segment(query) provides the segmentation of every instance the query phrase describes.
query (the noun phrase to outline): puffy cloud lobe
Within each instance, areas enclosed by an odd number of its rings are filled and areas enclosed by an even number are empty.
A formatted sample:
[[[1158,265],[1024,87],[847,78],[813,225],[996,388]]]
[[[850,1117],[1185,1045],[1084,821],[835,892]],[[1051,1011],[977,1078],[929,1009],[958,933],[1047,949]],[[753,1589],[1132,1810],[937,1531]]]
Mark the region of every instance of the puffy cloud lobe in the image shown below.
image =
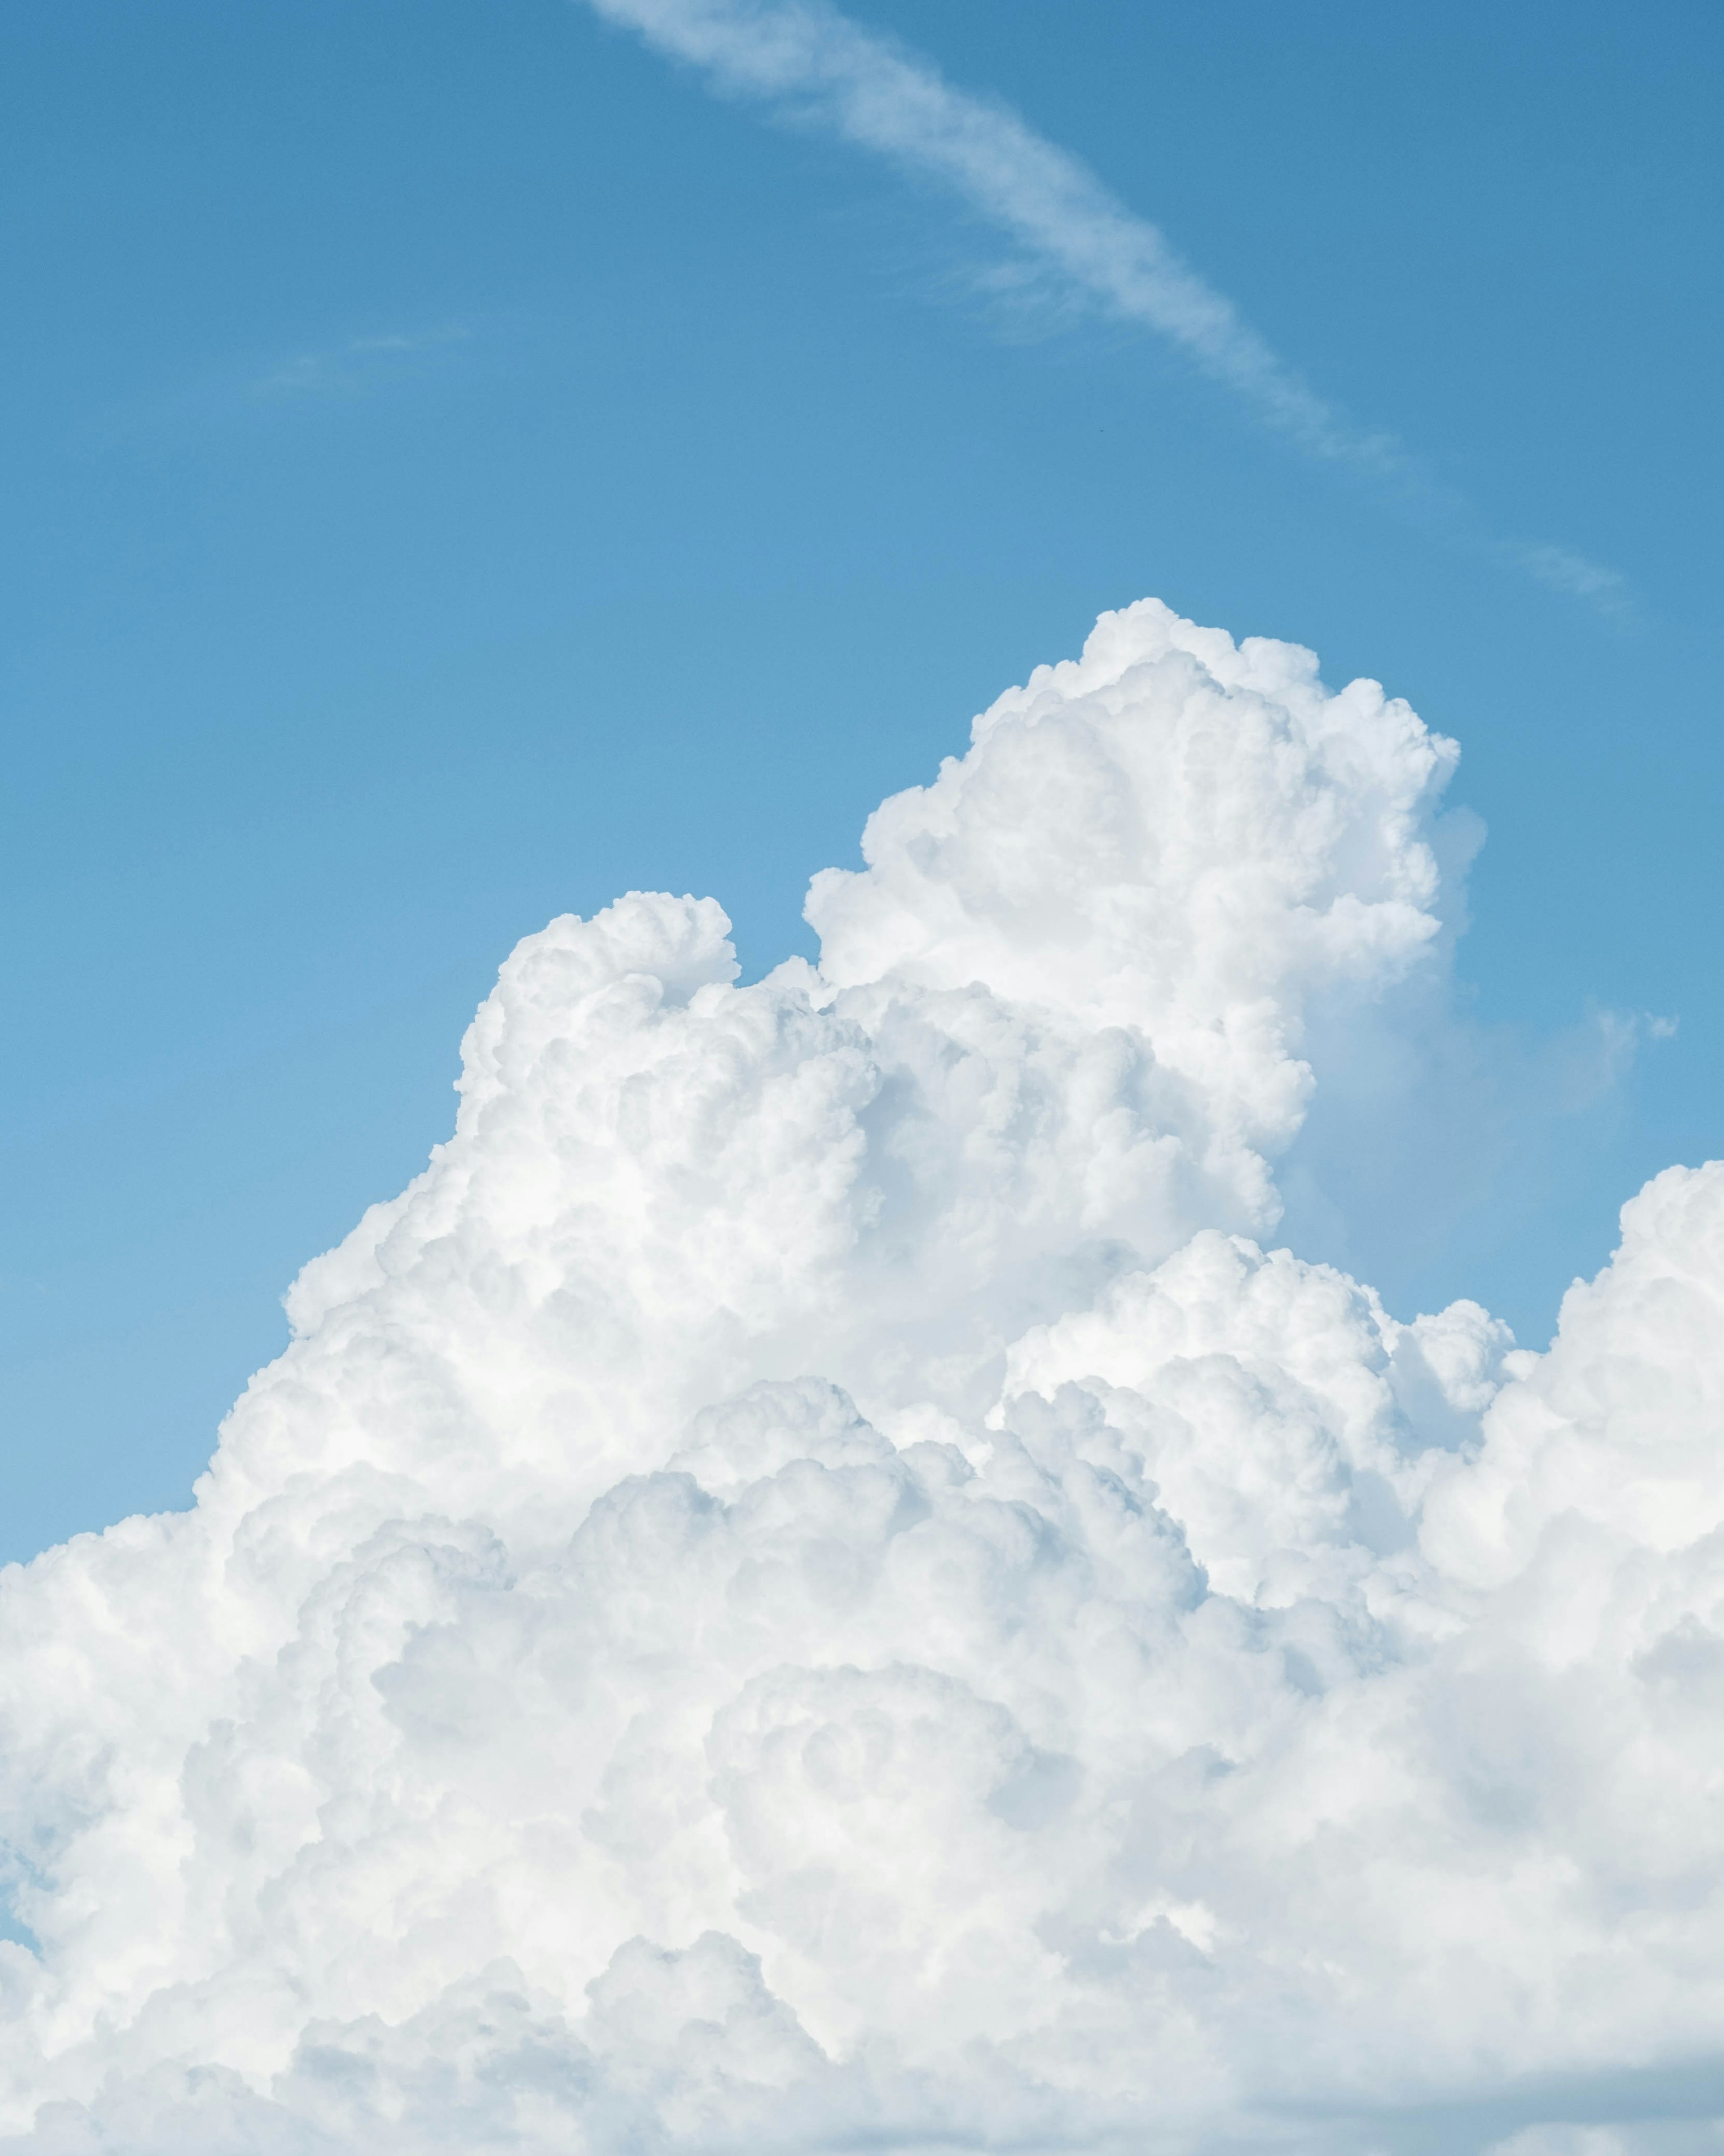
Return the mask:
[[[1724,1933],[1713,1848],[1724,1677],[1724,1169],[1670,1170],[1624,1210],[1623,1249],[1536,1357],[1472,1303],[1402,1324],[1363,1286],[1256,1241],[1275,1219],[1271,1167],[1309,1096],[1303,1014],[1334,983],[1388,985],[1430,949],[1444,899],[1434,817],[1455,751],[1368,684],[1330,696],[1306,653],[1197,629],[1146,602],[983,715],[969,754],[871,819],[863,872],[816,879],[822,960],[741,988],[715,905],[639,895],[526,939],[469,1033],[457,1130],[418,1181],[295,1284],[295,1343],[235,1407],[192,1511],[83,1537],[0,1580],[1,1832],[22,1943],[0,1943],[0,2148],[36,2150],[509,2150],[1296,2145],[1546,2148],[1680,2145],[1670,2111],[1709,2113]]]
[[[1296,1061],[1304,1003],[1337,977],[1385,982],[1403,970],[1436,932],[1439,873],[1424,823],[1458,757],[1455,744],[1428,732],[1408,708],[1363,680],[1332,696],[1317,680],[1315,656],[1295,646],[1199,629],[1151,601],[1101,621],[1080,660],[1041,669],[977,721],[972,753],[875,811],[864,835],[865,874],[827,870],[814,879],[808,912],[822,937],[822,972],[841,988],[876,980],[954,989],[983,980],[1010,1001],[1063,1014],[1095,1032],[1119,1026],[1148,1035],[1160,1065],[1190,1086],[1223,1143],[1284,1144],[1296,1126],[1310,1075]]]

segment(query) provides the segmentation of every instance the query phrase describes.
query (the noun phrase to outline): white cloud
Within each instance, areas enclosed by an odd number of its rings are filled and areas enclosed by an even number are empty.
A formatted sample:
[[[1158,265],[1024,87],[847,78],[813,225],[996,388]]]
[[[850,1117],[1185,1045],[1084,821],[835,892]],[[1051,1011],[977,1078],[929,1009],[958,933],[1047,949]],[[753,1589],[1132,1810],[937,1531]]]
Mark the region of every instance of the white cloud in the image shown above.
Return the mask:
[[[719,90],[764,102],[788,117],[825,129],[942,189],[1007,236],[1038,274],[1118,321],[1140,325],[1169,340],[1203,373],[1233,389],[1260,418],[1316,454],[1388,482],[1459,531],[1476,521],[1470,506],[1432,476],[1391,433],[1358,427],[1317,394],[1243,316],[1234,304],[1183,261],[1157,226],[1121,202],[1082,162],[1039,134],[1003,103],[952,87],[928,58],[855,22],[824,0],[587,0],[598,15],[636,33],[656,49],[700,69]],[[1545,584],[1617,616],[1630,610],[1624,578],[1563,547],[1484,542],[1484,551]]]
[[[952,88],[929,61],[814,0],[762,6],[745,0],[590,0],[599,14],[638,32],[659,49],[703,69],[723,90],[770,101],[943,187],[1008,234],[1032,259],[1121,319],[1140,323],[1171,339],[1208,374],[1235,388],[1265,418],[1320,453],[1393,472],[1405,461],[1391,440],[1350,429],[1277,357],[1226,299],[1181,259],[1157,226],[1121,204],[1082,163],[1035,132],[1007,107]]]
[[[459,1126],[418,1180],[295,1284],[295,1343],[237,1404],[192,1513],[127,1522],[0,1574],[0,1828],[23,1943],[0,1943],[0,2150],[205,2152],[1227,2148],[1675,2149],[1672,2103],[1706,2116],[1724,1994],[1724,1921],[1714,1854],[1724,1666],[1724,1168],[1670,1171],[1625,1209],[1623,1249],[1537,1357],[1471,1303],[1403,1324],[1343,1273],[1260,1247],[1276,1219],[1273,1168],[1325,1074],[1302,1060],[1307,1007],[1343,981],[1365,996],[1434,963],[1449,889],[1438,808],[1455,752],[1368,682],[1329,694],[1305,651],[1196,628],[1145,602],[981,716],[970,753],[876,812],[860,872],[815,880],[823,957],[742,988],[714,903],[639,894],[525,940],[468,1033]]]

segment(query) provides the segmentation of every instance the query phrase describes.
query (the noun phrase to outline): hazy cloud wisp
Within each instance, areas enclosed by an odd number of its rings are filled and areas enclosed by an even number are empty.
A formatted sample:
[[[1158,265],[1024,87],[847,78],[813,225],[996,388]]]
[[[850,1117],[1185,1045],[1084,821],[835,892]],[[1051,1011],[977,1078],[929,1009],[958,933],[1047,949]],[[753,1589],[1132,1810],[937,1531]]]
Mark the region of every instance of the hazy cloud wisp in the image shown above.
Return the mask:
[[[252,396],[265,399],[357,395],[380,384],[380,368],[469,341],[474,332],[464,325],[455,324],[418,330],[353,336],[327,347],[300,352],[278,364],[249,384]]]

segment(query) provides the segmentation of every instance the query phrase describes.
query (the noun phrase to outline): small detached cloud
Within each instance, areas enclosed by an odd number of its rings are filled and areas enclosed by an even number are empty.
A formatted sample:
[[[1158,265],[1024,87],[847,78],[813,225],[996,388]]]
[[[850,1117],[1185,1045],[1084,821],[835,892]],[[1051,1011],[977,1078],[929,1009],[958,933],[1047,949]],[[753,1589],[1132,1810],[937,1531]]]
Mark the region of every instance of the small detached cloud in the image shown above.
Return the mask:
[[[1632,611],[1632,601],[1626,583],[1619,572],[1602,566],[1568,548],[1547,544],[1508,543],[1501,550],[1504,555],[1548,588],[1581,598],[1604,613],[1624,617]]]

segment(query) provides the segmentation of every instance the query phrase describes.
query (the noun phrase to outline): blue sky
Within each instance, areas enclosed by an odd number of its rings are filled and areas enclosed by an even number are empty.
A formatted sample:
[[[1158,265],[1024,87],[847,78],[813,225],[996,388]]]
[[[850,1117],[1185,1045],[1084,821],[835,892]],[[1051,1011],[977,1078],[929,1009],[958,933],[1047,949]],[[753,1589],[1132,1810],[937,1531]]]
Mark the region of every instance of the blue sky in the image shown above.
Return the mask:
[[[0,1261],[1,1557],[186,1495],[227,1403],[285,1336],[277,1297],[299,1265],[410,1176],[448,1126],[460,1031],[516,937],[634,886],[716,894],[752,972],[810,942],[798,913],[808,873],[851,859],[867,809],[962,745],[971,713],[1038,661],[1073,653],[1097,611],[1152,592],[1196,619],[1313,644],[1331,682],[1372,673],[1464,744],[1456,794],[1489,824],[1459,963],[1478,1023],[1532,1091],[1560,1091],[1604,1014],[1680,1022],[1514,1144],[1475,1189],[1464,1127],[1403,1131],[1345,1256],[1404,1312],[1473,1293],[1542,1345],[1563,1286],[1608,1255],[1617,1207],[1650,1172],[1723,1151],[1717,369],[1724,18],[1702,5],[1155,8],[1116,0],[925,0],[852,11],[1019,116],[1145,218],[1352,429],[1389,430],[1419,465],[1416,487],[1301,448],[1167,342],[1034,270],[988,219],[855,146],[724,96],[569,0],[12,5],[4,18],[5,538],[6,1244]],[[1557,547],[1621,578],[1602,607],[1516,565]],[[1398,1202],[1445,1179],[1465,1203]]]

